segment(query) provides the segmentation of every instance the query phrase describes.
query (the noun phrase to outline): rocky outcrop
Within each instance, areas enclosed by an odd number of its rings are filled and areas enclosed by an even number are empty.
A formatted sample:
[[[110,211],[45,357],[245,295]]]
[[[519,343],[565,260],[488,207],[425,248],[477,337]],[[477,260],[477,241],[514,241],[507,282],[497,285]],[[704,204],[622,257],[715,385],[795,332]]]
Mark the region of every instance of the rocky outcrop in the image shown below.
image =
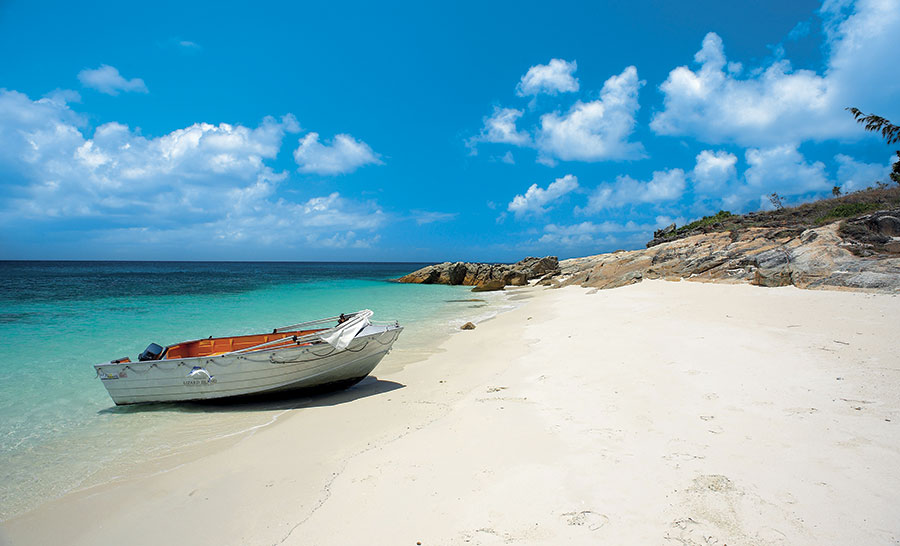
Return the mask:
[[[577,285],[600,288],[613,288],[639,282],[644,279],[659,279],[738,283],[743,282],[772,287],[792,285],[802,288],[857,289],[900,293],[900,253],[891,252],[892,245],[900,239],[887,234],[900,227],[893,219],[899,215],[888,211],[853,220],[879,235],[880,252],[867,255],[858,248],[874,244],[859,241],[838,232],[846,229],[839,222],[797,233],[781,228],[748,228],[739,231],[705,233],[656,245],[646,249],[571,259],[560,262],[561,275],[540,280],[541,284],[553,286]]]
[[[510,285],[523,285],[536,278],[538,284],[554,287],[573,285],[603,289],[620,287],[650,279],[684,280],[709,282],[749,283],[764,287],[794,286],[805,288],[860,290],[900,293],[900,209],[879,211],[822,226],[806,229],[780,221],[772,226],[749,226],[744,222],[755,221],[753,213],[745,219],[729,217],[731,229],[696,234],[659,243],[642,250],[624,251],[559,261],[554,257],[525,259],[515,264],[443,263],[421,269],[396,280],[403,282],[476,285],[477,290],[495,290]],[[673,226],[655,232],[655,240],[672,236]]]
[[[900,253],[900,209],[880,211],[843,222],[838,233],[849,243],[848,250],[860,256],[871,256],[881,253]]]
[[[477,291],[500,290],[507,286],[524,286],[531,280],[555,275],[560,272],[558,257],[551,256],[542,258],[529,257],[514,264],[499,264],[456,262],[446,262],[426,267],[394,280],[406,283],[463,285],[475,286]]]

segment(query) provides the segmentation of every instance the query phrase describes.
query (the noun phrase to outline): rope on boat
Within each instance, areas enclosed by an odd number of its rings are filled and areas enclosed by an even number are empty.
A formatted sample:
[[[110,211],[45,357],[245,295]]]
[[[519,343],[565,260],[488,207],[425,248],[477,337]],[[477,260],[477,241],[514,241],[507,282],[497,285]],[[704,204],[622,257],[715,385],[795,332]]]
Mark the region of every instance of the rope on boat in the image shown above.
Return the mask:
[[[392,330],[388,331],[386,331],[382,333],[382,334],[375,338],[374,337],[375,341],[384,346],[387,345],[391,344],[396,340],[399,335],[399,334],[392,336],[390,340],[387,342],[381,342],[380,337],[389,332],[392,332]]]
[[[274,364],[287,364],[313,362],[327,358],[333,355],[334,351],[324,355],[319,355],[311,353],[318,358],[306,359],[299,359],[301,358],[286,360],[275,360],[273,355],[271,355],[269,360]],[[370,341],[368,340],[359,348],[355,350],[347,348],[340,352],[346,352],[357,353],[362,351],[366,348]]]
[[[238,356],[233,360],[229,361],[224,359],[220,361],[216,361],[215,359],[211,358],[206,359],[206,365],[214,364],[217,366],[225,368],[235,364],[236,360],[243,357]]]
[[[153,363],[148,366],[147,367],[146,369],[142,370],[137,369],[129,365],[124,366],[123,370],[127,369],[140,374],[145,374],[149,373],[152,368],[157,364]]]
[[[156,362],[152,362],[143,369],[137,368],[129,364],[125,364],[121,370],[131,370],[131,371],[142,375],[150,372],[153,367],[163,371],[171,371],[186,365],[182,362],[179,362],[169,369],[161,366]],[[96,377],[101,377],[101,368],[96,368]],[[111,363],[108,365],[116,365]]]
[[[367,340],[365,344],[363,346],[356,350],[348,349],[350,348],[345,349],[345,351],[356,353],[360,352],[365,349],[370,342],[372,340]]]
[[[165,371],[171,371],[176,369],[179,367],[184,366],[186,365],[182,362],[178,362],[170,368],[163,367],[161,366],[157,363],[152,364],[152,366],[156,366],[159,369]]]
[[[236,355],[236,358],[250,362],[259,363],[263,362],[280,363],[274,360],[274,354],[270,353],[267,357],[261,358],[251,358],[247,356],[240,355]],[[333,353],[334,349],[332,347],[332,351],[323,356],[329,356]],[[294,347],[290,347],[290,349],[294,349]]]
[[[310,351],[310,354],[317,357],[324,357],[329,356],[335,353],[336,352],[336,348],[332,347],[330,347],[330,349],[327,353],[321,354]]]

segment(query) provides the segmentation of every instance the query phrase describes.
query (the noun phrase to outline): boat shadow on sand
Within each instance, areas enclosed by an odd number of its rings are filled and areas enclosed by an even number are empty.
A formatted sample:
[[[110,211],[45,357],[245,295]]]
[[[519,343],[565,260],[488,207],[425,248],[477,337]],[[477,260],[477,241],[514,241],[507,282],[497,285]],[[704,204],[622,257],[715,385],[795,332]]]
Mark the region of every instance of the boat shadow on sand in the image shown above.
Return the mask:
[[[277,393],[252,395],[227,399],[218,399],[202,401],[194,401],[138,404],[115,406],[99,410],[98,414],[127,414],[149,412],[212,413],[249,412],[296,409],[333,406],[372,396],[389,392],[406,387],[403,384],[370,376],[348,388],[343,388],[332,386]]]

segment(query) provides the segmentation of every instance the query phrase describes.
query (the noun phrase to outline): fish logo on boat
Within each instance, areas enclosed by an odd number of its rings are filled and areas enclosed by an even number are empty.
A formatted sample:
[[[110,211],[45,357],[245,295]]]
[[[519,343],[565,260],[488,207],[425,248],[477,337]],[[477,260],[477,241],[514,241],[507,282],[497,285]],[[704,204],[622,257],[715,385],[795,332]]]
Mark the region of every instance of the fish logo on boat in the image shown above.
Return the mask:
[[[216,382],[216,381],[213,375],[209,374],[209,372],[203,368],[198,366],[194,366],[188,374],[188,378],[198,377],[204,375],[207,377],[206,383],[212,383]],[[187,380],[183,383],[188,384],[197,384],[200,382],[196,380],[193,381]]]

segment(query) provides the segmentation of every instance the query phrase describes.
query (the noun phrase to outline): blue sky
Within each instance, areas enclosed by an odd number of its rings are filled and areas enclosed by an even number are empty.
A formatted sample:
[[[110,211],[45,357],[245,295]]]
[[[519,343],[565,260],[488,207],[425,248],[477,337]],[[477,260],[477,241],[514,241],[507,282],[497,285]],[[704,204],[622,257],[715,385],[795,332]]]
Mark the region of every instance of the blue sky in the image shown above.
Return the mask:
[[[576,256],[643,246],[654,229],[676,221],[679,225],[720,209],[743,212],[770,206],[764,196],[777,190],[790,204],[829,194],[835,184],[850,192],[887,179],[893,150],[855,124],[843,107],[852,106],[900,121],[900,0],[828,0],[821,2],[610,2],[308,3],[92,3],[0,2],[0,259],[79,259],[512,261],[528,255]]]

